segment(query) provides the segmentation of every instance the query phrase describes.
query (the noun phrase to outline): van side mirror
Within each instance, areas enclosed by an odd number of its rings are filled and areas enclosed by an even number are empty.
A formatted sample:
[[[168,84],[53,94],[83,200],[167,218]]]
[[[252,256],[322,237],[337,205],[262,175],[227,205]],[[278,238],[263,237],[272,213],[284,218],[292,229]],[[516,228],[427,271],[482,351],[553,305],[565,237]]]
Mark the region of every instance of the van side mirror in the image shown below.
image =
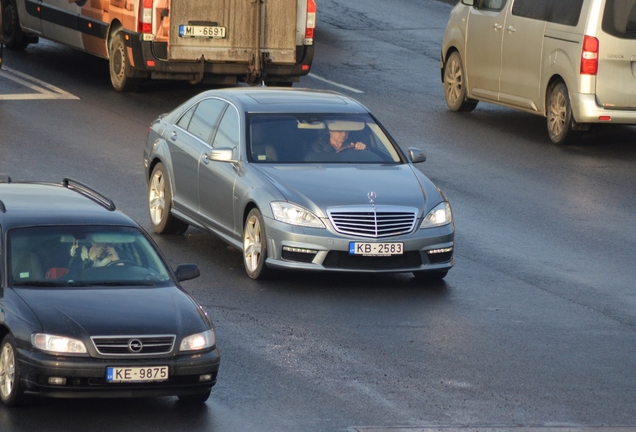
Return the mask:
[[[196,264],[179,264],[175,271],[175,275],[178,281],[180,282],[196,278],[200,276],[200,270]]]
[[[412,147],[410,147],[408,151],[412,163],[420,163],[426,161],[427,157],[425,152],[422,150],[418,148]]]

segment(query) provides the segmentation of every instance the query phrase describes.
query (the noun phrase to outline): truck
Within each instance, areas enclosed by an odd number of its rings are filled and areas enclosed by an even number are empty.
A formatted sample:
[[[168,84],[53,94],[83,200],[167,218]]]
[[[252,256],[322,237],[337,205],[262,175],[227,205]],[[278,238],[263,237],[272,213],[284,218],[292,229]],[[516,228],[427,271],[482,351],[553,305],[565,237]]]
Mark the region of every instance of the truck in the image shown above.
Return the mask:
[[[239,82],[272,86],[291,86],[310,71],[314,53],[314,33],[316,21],[316,0],[1,0],[1,15],[5,21],[1,29],[7,49],[23,50],[41,38],[66,45],[108,60],[111,83],[116,91],[134,91],[146,79],[186,80],[193,84],[233,85]]]

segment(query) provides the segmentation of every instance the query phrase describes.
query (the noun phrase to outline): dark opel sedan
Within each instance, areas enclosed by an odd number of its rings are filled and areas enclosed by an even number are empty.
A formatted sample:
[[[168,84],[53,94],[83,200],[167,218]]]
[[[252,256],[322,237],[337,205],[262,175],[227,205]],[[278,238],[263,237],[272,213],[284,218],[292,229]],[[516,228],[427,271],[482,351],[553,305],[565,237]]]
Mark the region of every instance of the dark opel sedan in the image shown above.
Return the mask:
[[[179,282],[197,277],[200,271],[194,264],[182,264],[173,272],[152,241],[133,220],[116,210],[112,201],[81,183],[66,178],[61,184],[0,182],[0,398],[5,405],[12,406],[26,402],[31,395],[55,397],[136,397],[177,395],[180,400],[201,403],[207,399],[216,380],[220,359],[216,344],[213,324],[200,305],[179,286]]]

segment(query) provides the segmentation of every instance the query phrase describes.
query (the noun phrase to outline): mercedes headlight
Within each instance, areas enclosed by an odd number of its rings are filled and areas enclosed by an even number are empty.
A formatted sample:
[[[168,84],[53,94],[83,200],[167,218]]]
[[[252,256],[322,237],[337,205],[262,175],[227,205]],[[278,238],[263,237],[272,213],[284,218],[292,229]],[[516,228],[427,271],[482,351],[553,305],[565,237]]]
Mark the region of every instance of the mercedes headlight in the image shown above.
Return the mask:
[[[65,337],[46,334],[37,333],[31,335],[31,342],[34,347],[47,352],[54,353],[60,353],[83,354],[87,353],[86,347],[82,341],[75,339]]]
[[[271,202],[270,204],[275,219],[281,222],[293,225],[315,228],[325,228],[324,224],[318,217],[308,210],[294,204],[287,202]]]
[[[208,330],[201,333],[194,334],[184,338],[181,342],[179,350],[182,352],[187,351],[196,351],[205,349],[210,348],[215,346],[215,335],[213,330]]]
[[[452,222],[452,213],[450,205],[448,202],[442,202],[431,210],[426,216],[423,220],[420,228],[429,228],[441,226],[449,224]]]

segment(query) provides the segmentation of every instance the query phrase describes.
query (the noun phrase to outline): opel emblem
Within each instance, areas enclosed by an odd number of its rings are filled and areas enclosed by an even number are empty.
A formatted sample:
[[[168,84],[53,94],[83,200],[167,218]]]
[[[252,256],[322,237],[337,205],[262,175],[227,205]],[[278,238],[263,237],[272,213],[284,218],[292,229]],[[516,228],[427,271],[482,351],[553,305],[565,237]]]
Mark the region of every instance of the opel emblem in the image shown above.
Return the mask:
[[[367,196],[371,204],[373,204],[375,199],[376,199],[377,195],[374,191],[372,191],[368,193]]]
[[[137,339],[133,339],[129,341],[128,346],[129,351],[135,353],[139,353],[142,349],[143,345],[141,341]]]

